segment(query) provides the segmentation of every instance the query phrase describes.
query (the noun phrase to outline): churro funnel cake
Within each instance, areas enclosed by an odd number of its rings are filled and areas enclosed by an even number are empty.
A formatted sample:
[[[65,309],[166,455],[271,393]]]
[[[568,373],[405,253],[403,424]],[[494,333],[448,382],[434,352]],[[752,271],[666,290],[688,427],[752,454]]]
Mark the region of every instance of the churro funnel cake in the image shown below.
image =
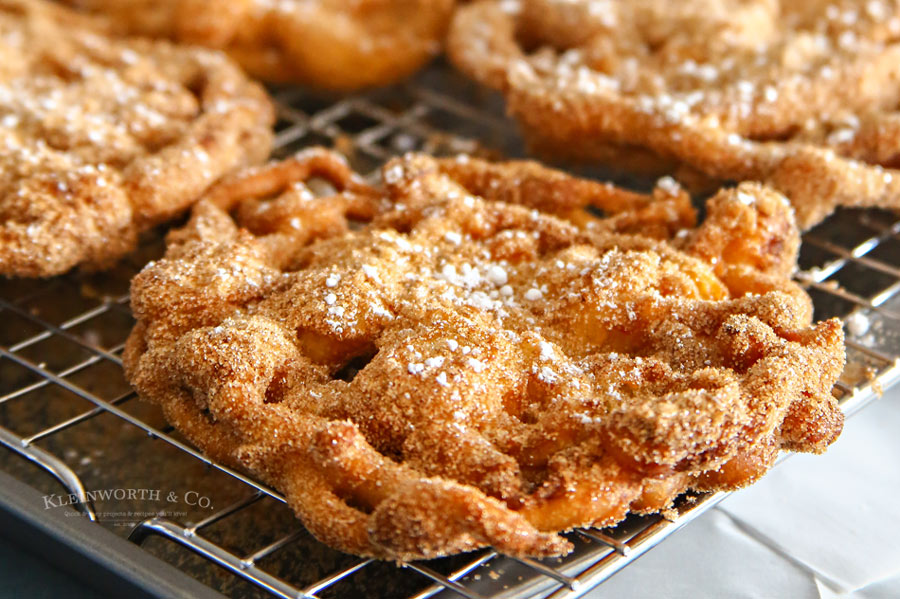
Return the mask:
[[[166,257],[147,266],[132,282],[132,305],[138,321],[125,350],[126,373],[142,397],[160,405],[169,421],[211,457],[249,471],[279,489],[314,536],[342,551],[385,559],[431,558],[488,545],[511,555],[550,556],[568,553],[571,544],[557,533],[574,528],[612,525],[631,512],[656,512],[686,490],[734,489],[754,481],[770,467],[779,449],[821,452],[838,436],[844,419],[830,391],[844,364],[842,329],[838,319],[812,324],[810,298],[790,280],[799,242],[791,208],[782,195],[753,183],[720,192],[708,202],[706,220],[698,226],[688,196],[671,183],[642,196],[525,162],[494,164],[464,157],[443,160],[414,154],[387,163],[379,186],[366,184],[334,153],[312,149],[293,158],[230,177],[210,190],[185,227],[169,235]]]
[[[440,51],[456,0],[277,0],[64,0],[69,4],[104,17],[116,31],[160,37],[221,49],[233,57],[252,75],[269,81],[294,82],[334,90],[348,90],[391,83],[410,75]]]
[[[135,247],[138,233],[185,210],[217,179],[237,168],[265,161],[271,145],[272,107],[263,89],[246,78],[235,64],[217,53],[144,40],[116,39],[107,36],[98,22],[42,0],[0,0],[0,275],[45,276],[62,273],[80,264],[95,268],[106,266]]]
[[[509,112],[519,121],[535,149],[548,155],[598,161],[631,171],[679,172],[683,179],[706,185],[724,180],[762,180],[786,194],[794,204],[801,229],[813,226],[840,205],[900,208],[900,64],[900,2],[883,0],[685,0],[484,0],[459,8],[449,35],[448,52],[454,64],[472,77],[505,93]]]

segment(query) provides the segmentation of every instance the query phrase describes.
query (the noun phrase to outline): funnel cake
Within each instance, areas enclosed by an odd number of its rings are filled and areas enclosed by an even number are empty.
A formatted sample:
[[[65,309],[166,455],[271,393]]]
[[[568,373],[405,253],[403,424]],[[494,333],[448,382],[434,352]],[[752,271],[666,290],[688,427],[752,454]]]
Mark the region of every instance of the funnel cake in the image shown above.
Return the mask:
[[[131,284],[136,323],[123,356],[127,375],[143,398],[160,404],[168,420],[212,458],[247,470],[279,489],[313,535],[345,552],[387,559],[430,558],[489,545],[512,555],[550,556],[568,553],[571,544],[556,533],[578,527],[611,525],[632,512],[657,512],[686,490],[735,489],[756,479],[770,467],[779,449],[820,452],[838,436],[844,419],[830,391],[845,362],[841,324],[835,319],[812,325],[809,297],[790,279],[799,241],[790,207],[780,194],[751,183],[721,192],[709,201],[706,221],[697,228],[688,196],[673,184],[642,196],[524,162],[493,164],[464,157],[440,160],[414,153],[386,164],[381,187],[363,183],[336,154],[312,149],[294,158],[234,176],[212,188],[184,228],[169,235],[167,255],[144,269]],[[329,183],[325,195],[311,193],[310,181]]]
[[[535,149],[549,155],[602,162],[642,174],[680,171],[679,178],[706,186],[722,180],[755,180],[769,183],[792,199],[801,228],[811,227],[839,205],[900,208],[900,115],[900,3],[877,0],[804,0],[784,3],[776,0],[695,0],[673,3],[660,0],[522,0],[518,2],[487,0],[459,8],[448,37],[448,54],[464,73],[505,93],[509,112],[518,120]]]
[[[113,28],[121,32],[167,38],[225,50],[252,75],[268,81],[301,83],[327,89],[345,91],[370,86],[388,84],[410,75],[439,52],[454,6],[453,0],[255,0],[112,0],[66,0],[69,4],[106,17]]]
[[[36,0],[0,0],[0,257],[0,274],[24,276],[47,276],[62,273],[80,264],[99,269],[133,249],[139,233],[181,212],[202,195],[213,181],[235,169],[266,160],[271,144],[272,107],[263,89],[247,79],[231,61],[216,53],[143,40],[111,39],[100,32],[95,21],[58,6]]]

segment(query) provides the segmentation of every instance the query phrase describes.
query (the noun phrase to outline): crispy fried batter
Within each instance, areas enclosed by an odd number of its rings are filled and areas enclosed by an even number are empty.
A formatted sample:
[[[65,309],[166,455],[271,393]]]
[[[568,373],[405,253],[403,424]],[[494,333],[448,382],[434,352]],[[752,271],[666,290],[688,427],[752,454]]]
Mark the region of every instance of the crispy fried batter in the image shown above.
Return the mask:
[[[566,553],[571,545],[555,533],[576,527],[610,525],[632,511],[660,511],[685,489],[733,489],[765,473],[779,448],[821,452],[840,433],[843,416],[829,392],[844,363],[841,324],[835,319],[812,326],[810,300],[790,278],[799,242],[790,207],[781,195],[753,183],[720,193],[708,202],[708,219],[696,229],[688,195],[673,186],[642,196],[523,162],[492,164],[465,157],[438,160],[419,154],[393,160],[383,170],[383,187],[371,187],[355,177],[335,154],[314,150],[221,182],[198,204],[187,226],[171,235],[166,258],[147,266],[132,282],[132,305],[138,321],[125,350],[126,373],[142,396],[161,405],[169,421],[214,458],[248,469],[281,490],[313,535],[343,551],[380,558],[411,559],[463,551],[490,544],[506,554],[546,556]],[[314,178],[329,180],[335,194],[315,197],[305,183]]]
[[[269,81],[296,82],[334,90],[349,90],[394,82],[411,74],[439,52],[455,0],[264,0],[222,0],[212,3],[207,0],[65,0],[71,5],[106,16],[114,28],[122,32],[163,37],[225,50],[253,75]]]
[[[556,156],[601,161],[630,170],[672,172],[680,163],[687,180],[763,180],[786,194],[794,204],[801,228],[811,227],[840,205],[900,208],[900,120],[896,111],[900,97],[900,3],[880,0],[803,0],[790,2],[773,0],[693,0],[675,3],[658,0],[522,0],[518,2],[486,0],[459,9],[448,37],[448,53],[455,64],[472,77],[505,93],[509,107],[538,151]]]
[[[262,88],[246,79],[238,67],[221,55],[202,50],[177,48],[165,42],[110,39],[98,31],[94,21],[63,8],[36,0],[0,0],[0,269],[0,273],[24,276],[45,276],[62,273],[79,264],[100,268],[133,249],[138,233],[184,210],[221,176],[237,168],[266,159],[271,143],[272,107]]]

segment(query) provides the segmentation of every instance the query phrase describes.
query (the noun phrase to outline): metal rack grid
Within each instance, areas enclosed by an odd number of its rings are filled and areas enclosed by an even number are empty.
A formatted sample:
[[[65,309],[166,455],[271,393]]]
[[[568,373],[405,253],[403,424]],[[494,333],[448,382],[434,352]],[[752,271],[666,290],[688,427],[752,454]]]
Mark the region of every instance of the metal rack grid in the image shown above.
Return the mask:
[[[208,488],[222,492],[211,512],[190,513],[190,517],[150,516],[117,532],[231,596],[322,597],[359,596],[359,583],[373,596],[407,596],[422,599],[435,596],[572,598],[581,596],[723,498],[723,493],[683,497],[676,506],[676,515],[631,517],[613,529],[569,533],[577,549],[567,558],[540,561],[507,557],[488,550],[442,560],[404,564],[387,574],[398,585],[384,588],[385,563],[327,554],[292,520],[276,517],[278,534],[262,534],[254,527],[235,523],[253,510],[286,513],[281,495],[248,477],[207,459],[164,423],[154,409],[135,401],[121,374],[120,353],[132,322],[128,308],[127,281],[147,260],[160,254],[162,244],[158,235],[114,271],[98,275],[73,274],[44,281],[0,280],[0,444],[53,478],[80,501],[74,504],[88,519],[115,526],[89,499],[88,488],[118,482],[115,476],[84,482],[99,470],[91,464],[116,455],[130,456],[121,484],[158,479],[157,468],[170,469],[168,460],[185,457],[219,476]],[[438,64],[407,85],[337,100],[320,97],[296,88],[273,89],[279,109],[276,155],[286,155],[315,143],[338,147],[359,172],[373,172],[387,157],[403,151],[422,150],[439,154],[466,152],[508,156],[522,155],[522,146],[497,97],[478,89]],[[845,211],[805,235],[798,278],[814,299],[816,318],[848,316],[848,369],[834,390],[846,412],[854,412],[900,375],[900,216],[880,211]],[[141,470],[144,449],[127,450],[132,439],[111,421],[138,433],[163,458]],[[322,563],[313,573],[283,567],[292,558],[276,559],[300,543],[300,554]],[[5,454],[0,466],[31,482],[35,471]],[[171,547],[187,548],[190,556],[171,557]],[[105,419],[106,425],[91,433],[86,427]],[[34,486],[59,490],[43,481]],[[232,522],[235,534],[222,534]],[[186,478],[197,475],[188,464]],[[104,466],[102,472],[121,472]]]

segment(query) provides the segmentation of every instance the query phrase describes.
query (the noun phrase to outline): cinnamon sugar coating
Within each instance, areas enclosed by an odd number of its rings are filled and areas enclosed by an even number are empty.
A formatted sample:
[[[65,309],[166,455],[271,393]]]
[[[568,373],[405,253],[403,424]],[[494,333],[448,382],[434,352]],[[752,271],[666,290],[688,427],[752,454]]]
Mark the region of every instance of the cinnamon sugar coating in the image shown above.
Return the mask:
[[[66,0],[69,4],[107,18],[113,28],[121,32],[161,37],[221,49],[233,57],[252,75],[268,81],[301,83],[327,89],[344,91],[394,82],[410,75],[439,52],[455,0],[216,0]]]
[[[707,186],[718,181],[762,180],[783,192],[794,204],[801,229],[814,225],[840,205],[900,208],[900,132],[897,108],[900,98],[900,3],[886,0],[755,0],[666,2],[659,0],[485,0],[459,9],[447,39],[450,58],[464,73],[505,93],[509,108],[536,149],[551,156],[601,161],[627,170],[658,173],[680,171],[680,178]]]
[[[273,111],[265,92],[225,57],[208,51],[176,47],[166,42],[107,38],[96,21],[41,0],[0,0],[0,274],[23,276],[47,276],[62,273],[79,264],[94,268],[103,267],[134,248],[138,233],[187,209],[217,178],[237,168],[264,161],[270,149]]]
[[[721,192],[709,201],[706,220],[698,226],[687,194],[668,184],[645,196],[563,174],[530,162],[488,163],[465,157],[444,160],[413,154],[388,162],[377,187],[363,182],[335,153],[310,149],[297,157],[229,177],[196,205],[188,225],[170,235],[166,257],[147,266],[132,283],[132,306],[138,321],[124,351],[125,372],[142,397],[160,405],[169,421],[211,457],[244,468],[280,490],[312,534],[345,552],[387,559],[429,558],[491,545],[512,555],[546,556],[567,553],[571,544],[556,533],[577,527],[611,525],[632,512],[657,512],[686,489],[732,489],[752,482],[769,469],[779,449],[820,452],[840,433],[843,417],[830,391],[844,364],[842,328],[837,319],[812,324],[810,299],[791,279],[799,241],[790,206],[780,194],[753,183]]]

